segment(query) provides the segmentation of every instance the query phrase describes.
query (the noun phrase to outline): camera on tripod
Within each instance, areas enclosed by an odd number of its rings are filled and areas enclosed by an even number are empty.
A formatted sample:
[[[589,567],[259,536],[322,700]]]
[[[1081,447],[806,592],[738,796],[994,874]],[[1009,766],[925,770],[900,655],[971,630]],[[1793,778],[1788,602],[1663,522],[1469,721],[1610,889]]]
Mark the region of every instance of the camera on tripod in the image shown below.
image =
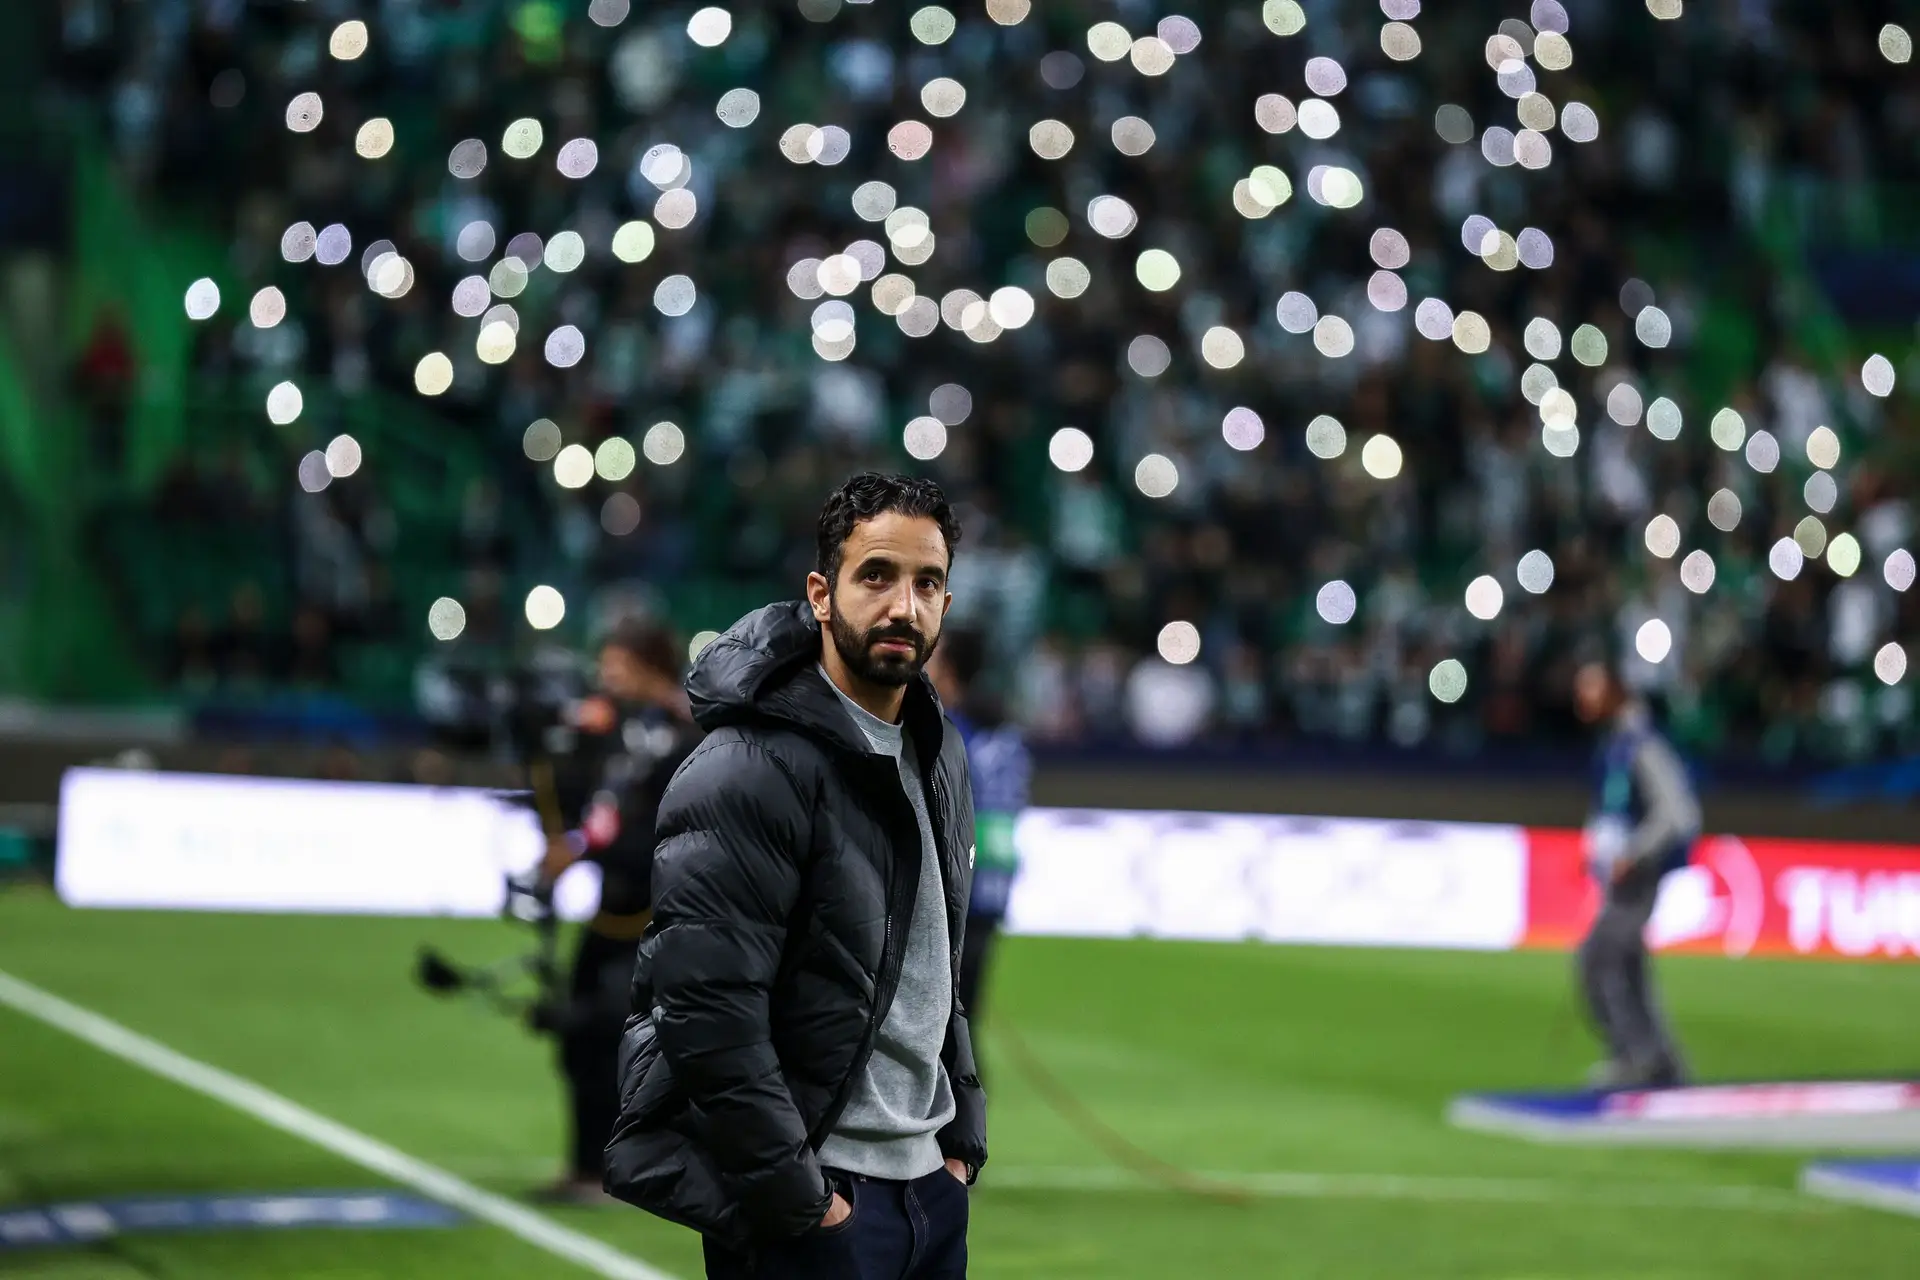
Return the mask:
[[[564,1004],[565,996],[560,988],[557,949],[559,916],[554,906],[553,886],[543,881],[536,872],[507,875],[503,917],[523,923],[533,929],[536,943],[530,951],[485,965],[464,966],[433,947],[422,947],[416,965],[416,979],[424,989],[437,996],[474,996],[493,1009],[541,1030],[558,1019],[552,1011]]]

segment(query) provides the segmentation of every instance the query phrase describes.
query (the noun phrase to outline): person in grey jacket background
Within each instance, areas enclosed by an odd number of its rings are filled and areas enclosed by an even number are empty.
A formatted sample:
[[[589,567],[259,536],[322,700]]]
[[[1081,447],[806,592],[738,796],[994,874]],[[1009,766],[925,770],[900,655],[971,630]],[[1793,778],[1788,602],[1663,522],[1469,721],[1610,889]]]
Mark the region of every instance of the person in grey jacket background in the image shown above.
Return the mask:
[[[1590,1082],[1600,1088],[1664,1087],[1684,1083],[1686,1072],[1681,1055],[1656,1005],[1645,936],[1664,876],[1686,865],[1701,828],[1701,812],[1685,767],[1669,743],[1654,729],[1647,705],[1628,691],[1610,666],[1596,662],[1581,667],[1575,676],[1575,707],[1582,721],[1605,728],[1596,759],[1594,804],[1585,833],[1588,865],[1604,896],[1602,906],[1577,955],[1580,986],[1590,1013],[1610,1056],[1594,1069]]]

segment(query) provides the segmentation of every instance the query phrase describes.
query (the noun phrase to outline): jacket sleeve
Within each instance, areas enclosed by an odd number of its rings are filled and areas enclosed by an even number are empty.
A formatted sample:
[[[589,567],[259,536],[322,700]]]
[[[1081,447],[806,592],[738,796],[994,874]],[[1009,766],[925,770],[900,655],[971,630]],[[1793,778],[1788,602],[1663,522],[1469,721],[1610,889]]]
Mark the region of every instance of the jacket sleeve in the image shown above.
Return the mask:
[[[744,1214],[756,1232],[796,1236],[821,1222],[831,1197],[771,1042],[769,1000],[809,845],[810,813],[791,774],[759,745],[734,739],[709,741],[692,755],[671,784],[661,807],[654,863],[652,989],[659,1048],[700,1119],[702,1142],[736,1188]]]
[[[951,1018],[948,1037],[942,1056],[955,1102],[955,1116],[936,1135],[943,1157],[959,1159],[977,1171],[985,1165],[987,1158],[986,1129],[986,1101],[973,1052],[967,1017],[956,1005]]]

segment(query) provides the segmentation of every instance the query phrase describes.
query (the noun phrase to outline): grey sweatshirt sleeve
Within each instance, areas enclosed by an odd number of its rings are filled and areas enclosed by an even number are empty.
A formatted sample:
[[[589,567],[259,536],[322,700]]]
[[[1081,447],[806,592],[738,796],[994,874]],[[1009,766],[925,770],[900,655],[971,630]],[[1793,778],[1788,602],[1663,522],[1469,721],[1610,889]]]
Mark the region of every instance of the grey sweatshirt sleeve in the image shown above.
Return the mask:
[[[1626,852],[1627,860],[1638,863],[1655,856],[1676,843],[1697,838],[1701,828],[1701,813],[1684,766],[1669,744],[1651,735],[1640,744],[1632,763],[1636,781],[1645,800],[1645,816],[1631,831]]]

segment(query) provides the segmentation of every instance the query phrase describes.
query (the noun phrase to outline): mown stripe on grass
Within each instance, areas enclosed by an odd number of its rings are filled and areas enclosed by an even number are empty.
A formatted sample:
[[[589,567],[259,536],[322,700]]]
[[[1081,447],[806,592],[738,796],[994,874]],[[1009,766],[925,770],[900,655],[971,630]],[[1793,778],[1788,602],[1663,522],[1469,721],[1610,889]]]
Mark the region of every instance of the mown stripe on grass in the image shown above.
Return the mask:
[[[193,1058],[0,970],[0,1004],[69,1034],[105,1052],[222,1103],[398,1183],[506,1231],[533,1246],[609,1280],[675,1280],[670,1275],[599,1240],[569,1228],[512,1201],[486,1191],[446,1171],[308,1109],[253,1082]]]

